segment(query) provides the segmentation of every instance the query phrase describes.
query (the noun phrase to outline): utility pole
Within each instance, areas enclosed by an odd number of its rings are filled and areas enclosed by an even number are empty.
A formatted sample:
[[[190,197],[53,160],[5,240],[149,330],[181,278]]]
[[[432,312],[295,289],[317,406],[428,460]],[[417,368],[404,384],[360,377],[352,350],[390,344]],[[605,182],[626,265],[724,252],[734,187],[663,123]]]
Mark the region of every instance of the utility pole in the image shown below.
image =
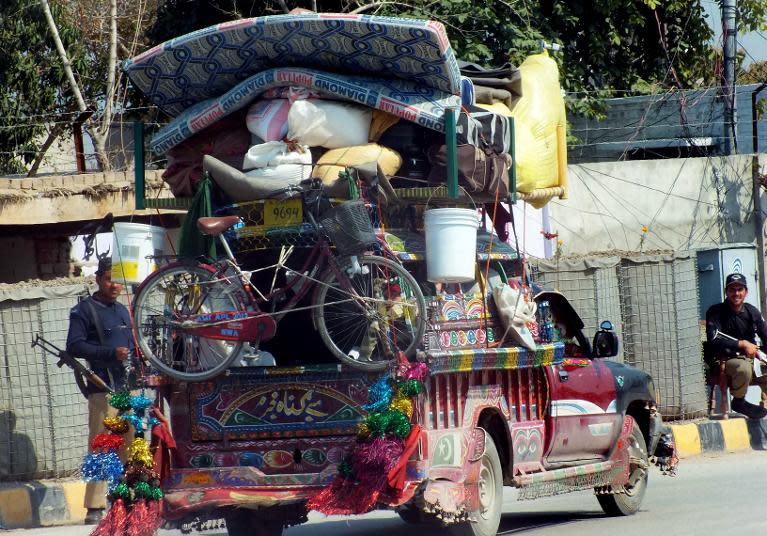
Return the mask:
[[[736,0],[721,0],[722,12],[722,20],[724,43],[724,85],[722,93],[725,105],[723,126],[724,130],[724,155],[730,155],[737,152],[736,121],[735,76],[736,52],[736,35],[737,31],[736,20]]]
[[[767,302],[767,283],[765,279],[765,219],[762,211],[761,202],[762,178],[759,161],[759,143],[758,128],[757,99],[760,92],[767,88],[767,81],[756,88],[751,94],[752,116],[752,142],[753,146],[752,167],[752,189],[755,231],[757,242],[757,256],[758,278],[760,297],[760,310],[764,312]]]

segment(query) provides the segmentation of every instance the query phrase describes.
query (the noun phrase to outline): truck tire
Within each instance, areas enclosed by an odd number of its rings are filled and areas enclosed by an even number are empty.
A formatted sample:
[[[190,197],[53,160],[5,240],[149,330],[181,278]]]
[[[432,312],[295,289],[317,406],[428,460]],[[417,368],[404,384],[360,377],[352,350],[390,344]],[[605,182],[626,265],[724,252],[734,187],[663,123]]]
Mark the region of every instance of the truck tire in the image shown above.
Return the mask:
[[[225,517],[228,536],[282,536],[283,532],[283,528],[282,523],[276,523],[253,511],[242,509],[229,512]]]
[[[635,514],[640,508],[647,487],[649,463],[646,442],[638,424],[634,421],[633,428],[628,447],[630,459],[629,472],[629,481],[625,486],[625,493],[602,495],[597,495],[598,501],[604,512],[609,516],[626,516]]]
[[[498,530],[502,511],[503,489],[503,477],[501,465],[498,453],[492,438],[488,434],[486,438],[485,451],[481,459],[481,466],[478,486],[479,490],[479,499],[480,505],[478,510],[472,512],[471,516],[477,522],[466,522],[448,526],[448,532],[453,536],[495,536]]]

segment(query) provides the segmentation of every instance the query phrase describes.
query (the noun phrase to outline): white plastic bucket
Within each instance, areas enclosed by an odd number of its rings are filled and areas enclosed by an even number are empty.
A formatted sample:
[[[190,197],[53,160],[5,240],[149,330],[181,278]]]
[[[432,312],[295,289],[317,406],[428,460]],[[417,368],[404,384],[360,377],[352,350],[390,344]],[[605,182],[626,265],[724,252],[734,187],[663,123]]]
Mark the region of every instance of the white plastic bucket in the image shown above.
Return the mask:
[[[475,276],[477,231],[479,226],[479,217],[476,211],[472,209],[451,208],[425,210],[424,220],[426,248],[427,279],[432,282],[442,282],[453,283],[473,281]]]
[[[156,269],[156,257],[163,254],[165,243],[165,232],[164,228],[144,224],[115,222],[113,228],[112,263],[112,280],[119,283],[139,284],[151,273]]]

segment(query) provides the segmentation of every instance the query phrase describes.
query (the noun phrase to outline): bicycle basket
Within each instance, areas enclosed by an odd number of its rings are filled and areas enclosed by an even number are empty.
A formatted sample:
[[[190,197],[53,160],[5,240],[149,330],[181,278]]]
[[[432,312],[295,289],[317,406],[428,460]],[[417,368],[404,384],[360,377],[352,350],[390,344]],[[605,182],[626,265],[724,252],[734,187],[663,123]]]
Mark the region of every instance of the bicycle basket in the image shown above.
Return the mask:
[[[377,241],[367,209],[362,200],[355,200],[345,202],[333,208],[324,214],[319,223],[340,255],[354,255],[362,252]]]

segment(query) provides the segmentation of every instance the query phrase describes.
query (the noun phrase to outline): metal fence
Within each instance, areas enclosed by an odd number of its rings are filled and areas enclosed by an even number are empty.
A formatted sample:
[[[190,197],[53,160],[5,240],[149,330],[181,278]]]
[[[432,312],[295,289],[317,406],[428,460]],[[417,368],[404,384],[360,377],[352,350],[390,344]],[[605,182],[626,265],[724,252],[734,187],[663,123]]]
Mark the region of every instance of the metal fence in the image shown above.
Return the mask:
[[[32,348],[31,344],[38,333],[61,348],[65,346],[70,308],[77,303],[78,297],[87,294],[86,284],[64,285],[53,282],[39,288],[16,288],[0,291],[0,480],[28,480],[71,476],[77,473],[87,448],[87,403],[77,388],[70,368],[57,368],[55,357],[44,354],[40,348]]]
[[[545,287],[561,291],[573,305],[583,321],[585,334],[589,337],[593,335],[604,320],[611,320],[620,339],[623,330],[621,314],[619,281],[616,268],[620,262],[620,258],[615,256],[578,259],[536,259],[531,261],[530,267],[534,281]],[[620,362],[624,359],[623,349],[621,345],[618,355],[613,359]]]
[[[683,252],[667,256],[651,256],[624,258],[618,270],[621,292],[621,302],[624,330],[625,358],[626,362],[650,373],[654,379],[658,405],[664,417],[689,418],[706,415],[706,396],[700,335],[696,254]]]
[[[624,257],[596,256],[572,259],[531,260],[531,272],[536,283],[564,292],[583,319],[586,335],[592,334],[602,320],[611,319],[622,341],[622,352],[615,358],[650,373],[654,380],[658,405],[664,417],[676,420],[706,415],[706,392],[703,370],[699,320],[697,271],[695,253],[686,252],[660,256],[642,256]]]

